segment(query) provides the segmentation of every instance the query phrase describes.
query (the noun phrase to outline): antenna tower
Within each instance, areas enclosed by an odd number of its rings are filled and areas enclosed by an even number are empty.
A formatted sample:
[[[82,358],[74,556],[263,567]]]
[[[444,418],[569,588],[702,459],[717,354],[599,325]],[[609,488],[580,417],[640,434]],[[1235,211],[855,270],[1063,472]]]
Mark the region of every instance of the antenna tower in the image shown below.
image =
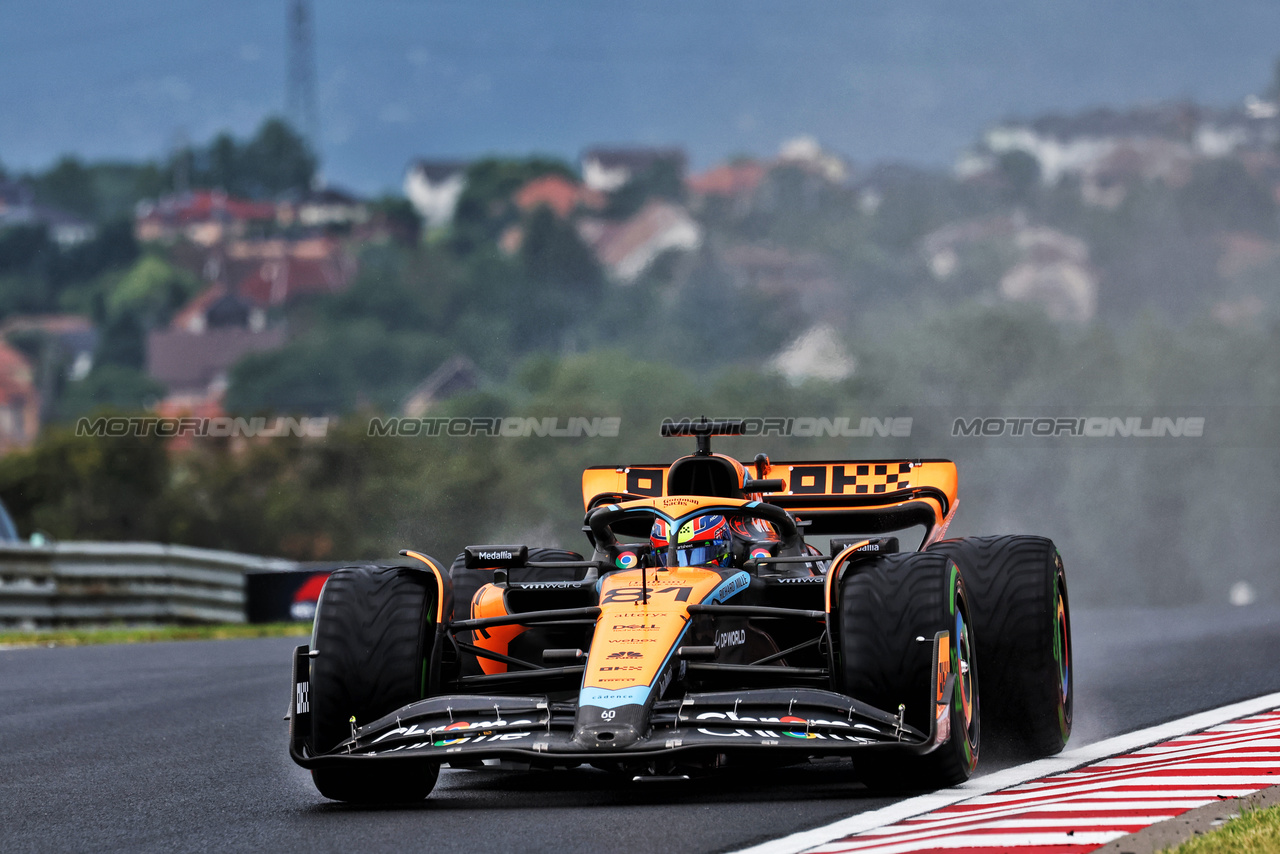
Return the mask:
[[[318,154],[318,119],[316,101],[316,74],[313,44],[313,14],[310,0],[288,0],[287,24],[288,36],[288,72],[286,98],[286,115],[299,133],[305,138],[312,151]]]

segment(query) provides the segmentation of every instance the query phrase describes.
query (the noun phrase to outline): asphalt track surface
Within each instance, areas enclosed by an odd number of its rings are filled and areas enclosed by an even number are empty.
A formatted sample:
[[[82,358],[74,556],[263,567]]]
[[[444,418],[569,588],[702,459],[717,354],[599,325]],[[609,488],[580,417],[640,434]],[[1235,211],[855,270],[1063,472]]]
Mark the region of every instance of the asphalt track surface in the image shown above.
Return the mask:
[[[215,851],[404,852],[556,851],[705,852],[732,850],[893,803],[850,782],[838,766],[722,776],[681,784],[632,784],[595,771],[523,773],[444,771],[435,793],[421,805],[393,808],[351,807],[326,801],[312,788],[308,774],[287,759],[284,713],[289,691],[289,653],[297,638],[0,651],[0,851]],[[1077,682],[1075,746],[1280,689],[1280,608],[1253,607],[1132,610],[1074,614]]]

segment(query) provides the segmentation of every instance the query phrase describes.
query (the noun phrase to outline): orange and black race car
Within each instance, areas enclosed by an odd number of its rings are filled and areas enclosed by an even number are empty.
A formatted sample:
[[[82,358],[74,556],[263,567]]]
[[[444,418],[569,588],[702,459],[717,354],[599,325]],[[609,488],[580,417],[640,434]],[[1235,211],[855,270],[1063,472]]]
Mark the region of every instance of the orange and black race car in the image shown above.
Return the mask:
[[[442,766],[601,767],[639,778],[678,778],[755,761],[801,763],[817,757],[849,757],[852,777],[874,787],[933,788],[967,780],[979,757],[980,721],[1012,752],[1033,756],[1059,752],[1070,734],[1073,696],[1067,591],[1061,558],[1050,540],[1032,535],[943,539],[957,507],[957,467],[947,460],[772,462],[761,454],[748,464],[710,451],[711,436],[740,434],[741,422],[704,420],[664,423],[663,435],[697,437],[697,452],[669,464],[588,468],[582,478],[589,554],[520,545],[469,545],[451,566],[410,550],[403,566],[353,566],[333,571],[320,596],[311,643],[294,652],[289,751],[326,797],[346,801],[408,801],[428,796]],[[919,550],[899,552],[899,532],[922,534]]]

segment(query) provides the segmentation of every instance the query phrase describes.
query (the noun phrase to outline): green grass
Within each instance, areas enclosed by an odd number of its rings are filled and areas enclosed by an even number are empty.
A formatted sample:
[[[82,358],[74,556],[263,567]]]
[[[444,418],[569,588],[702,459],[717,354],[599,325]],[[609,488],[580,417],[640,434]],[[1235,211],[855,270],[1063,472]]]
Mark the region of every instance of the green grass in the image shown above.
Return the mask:
[[[162,641],[211,640],[275,637],[303,637],[311,635],[311,622],[296,623],[242,624],[195,625],[189,626],[115,627],[37,631],[0,631],[0,646],[21,647],[48,646],[83,646],[87,645],[140,643]]]
[[[1280,850],[1280,806],[1273,806],[1264,809],[1246,810],[1238,817],[1229,821],[1212,832],[1197,837],[1175,848],[1165,849],[1171,854],[1277,854]]]

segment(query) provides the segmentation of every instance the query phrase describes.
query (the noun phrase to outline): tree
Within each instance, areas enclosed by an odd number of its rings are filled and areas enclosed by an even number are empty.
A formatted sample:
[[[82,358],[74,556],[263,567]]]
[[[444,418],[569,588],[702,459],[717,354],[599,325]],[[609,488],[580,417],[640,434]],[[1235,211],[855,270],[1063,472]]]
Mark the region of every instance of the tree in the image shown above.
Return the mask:
[[[134,234],[133,221],[129,218],[122,217],[111,220],[99,227],[94,237],[87,241],[72,246],[62,251],[54,267],[53,277],[60,286],[67,283],[85,281],[109,270],[126,267],[136,262],[140,249]]]
[[[189,175],[190,186],[221,189],[230,194],[258,198],[269,198],[291,190],[304,192],[310,189],[317,169],[317,159],[303,138],[280,118],[267,118],[248,142],[239,143],[228,133],[220,133],[206,147],[181,151],[169,162],[170,185],[179,190],[177,175],[184,172]]]
[[[541,206],[531,215],[526,224],[520,252],[520,258],[525,276],[519,307],[513,306],[522,317],[535,319],[539,335],[529,337],[525,346],[545,346],[571,325],[577,316],[594,313],[604,287],[604,276],[594,256],[582,241],[571,224],[562,220],[547,207]],[[528,324],[518,324],[528,330]]]
[[[546,175],[559,175],[572,179],[573,173],[566,164],[559,160],[535,156],[522,159],[485,158],[468,166],[465,187],[456,205],[453,222],[453,245],[458,254],[470,254],[486,244],[494,243],[505,229],[519,220],[520,214],[511,197],[528,181]]]
[[[521,245],[520,256],[526,275],[542,284],[556,287],[575,299],[582,301],[594,301],[599,295],[605,281],[600,266],[590,249],[583,243],[574,227],[560,218],[545,206],[540,206],[529,218]]]
[[[1275,236],[1277,207],[1269,185],[1254,178],[1238,160],[1219,159],[1197,164],[1193,170],[1191,181],[1178,191],[1178,206],[1183,223],[1188,230],[1204,232],[1239,230],[1251,231],[1267,237]]]
[[[234,138],[229,134],[224,132],[217,135],[202,155],[202,162],[205,170],[201,176],[201,183],[228,191],[234,190],[238,184],[240,166],[239,161],[240,153]]]
[[[405,393],[427,376],[451,354],[451,348],[435,336],[418,332],[389,332],[378,323],[364,318],[341,325],[319,328],[276,351],[248,355],[232,368],[226,403],[228,411],[247,414],[269,412],[318,416],[345,413],[370,405],[382,410],[397,410]]]
[[[124,275],[110,292],[106,300],[107,313],[112,317],[128,313],[151,325],[156,325],[167,321],[172,314],[199,291],[201,283],[193,276],[176,268],[157,255],[148,254],[139,259]]]
[[[145,367],[146,357],[146,331],[138,316],[130,311],[120,311],[112,316],[103,329],[94,358],[95,365],[112,365],[135,370],[141,370]]]
[[[58,161],[52,169],[35,177],[34,186],[36,197],[41,203],[93,220],[98,216],[98,201],[92,173],[80,160],[72,156],[65,156]]]
[[[116,221],[125,219],[132,221],[137,204],[144,199],[154,199],[169,189],[169,184],[160,166],[153,160],[140,163],[120,162],[101,162],[90,164],[86,167],[91,175],[97,212],[96,218],[99,222]]]
[[[284,121],[278,118],[269,118],[262,125],[256,134],[241,150],[238,159],[238,189],[253,197],[273,196],[288,190],[309,190],[317,168],[317,159],[303,138]]]
[[[626,218],[638,211],[650,198],[660,198],[678,202],[683,201],[685,194],[681,159],[674,157],[665,157],[656,160],[634,176],[610,196],[607,213],[614,218]]]
[[[165,396],[165,387],[141,370],[115,362],[106,362],[95,365],[92,371],[81,380],[68,383],[56,407],[56,420],[66,423],[103,409],[130,412],[142,412]],[[103,353],[110,358],[120,358],[120,356]]]
[[[58,251],[55,243],[50,239],[47,228],[43,225],[17,225],[0,230],[0,274],[13,273],[43,273],[53,263]]]
[[[402,196],[386,195],[369,203],[369,209],[375,220],[380,222],[393,239],[405,246],[416,245],[422,233],[424,222],[422,217],[408,200]]]
[[[75,436],[69,431],[56,429],[45,434],[32,450],[0,457],[0,495],[21,531],[44,530],[57,538],[151,541],[165,539],[163,519],[164,497],[169,480],[169,465],[164,440],[156,436],[142,437]]]
[[[1025,202],[1033,195],[1040,181],[1041,175],[1041,167],[1038,159],[1030,153],[1020,150],[1012,150],[1001,153],[997,161],[998,170],[1008,187],[1010,195],[1014,201]]]

